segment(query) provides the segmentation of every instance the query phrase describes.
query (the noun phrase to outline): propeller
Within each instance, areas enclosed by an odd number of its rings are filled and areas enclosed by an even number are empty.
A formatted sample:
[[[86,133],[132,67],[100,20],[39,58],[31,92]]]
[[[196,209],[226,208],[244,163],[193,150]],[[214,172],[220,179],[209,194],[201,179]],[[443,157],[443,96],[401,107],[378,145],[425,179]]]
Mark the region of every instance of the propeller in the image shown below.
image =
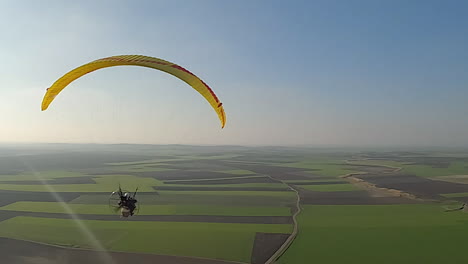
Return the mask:
[[[138,187],[137,187],[134,193],[133,198],[135,198],[138,190]]]
[[[123,194],[120,183],[119,184],[119,195],[120,197],[124,195]]]

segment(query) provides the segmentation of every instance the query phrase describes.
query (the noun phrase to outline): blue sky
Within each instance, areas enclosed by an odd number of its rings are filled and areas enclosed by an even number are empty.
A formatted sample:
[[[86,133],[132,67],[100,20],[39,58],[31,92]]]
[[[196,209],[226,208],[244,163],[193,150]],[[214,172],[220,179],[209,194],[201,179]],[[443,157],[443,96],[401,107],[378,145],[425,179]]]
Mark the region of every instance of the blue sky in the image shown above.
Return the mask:
[[[162,1],[69,1],[5,1],[0,1],[0,59],[0,95],[4,102],[0,107],[2,127],[0,131],[0,142],[49,142],[227,144],[266,145],[460,145],[468,143],[468,50],[468,2],[462,1],[217,1],[194,0]],[[135,67],[110,68],[92,73],[74,82],[61,93],[46,112],[40,112],[40,105],[45,89],[67,71],[97,58],[121,54],[140,54],[157,57],[182,65],[206,81],[214,90],[224,104],[227,116],[227,127],[221,131],[215,114],[201,96],[184,83],[170,75],[150,69]]]

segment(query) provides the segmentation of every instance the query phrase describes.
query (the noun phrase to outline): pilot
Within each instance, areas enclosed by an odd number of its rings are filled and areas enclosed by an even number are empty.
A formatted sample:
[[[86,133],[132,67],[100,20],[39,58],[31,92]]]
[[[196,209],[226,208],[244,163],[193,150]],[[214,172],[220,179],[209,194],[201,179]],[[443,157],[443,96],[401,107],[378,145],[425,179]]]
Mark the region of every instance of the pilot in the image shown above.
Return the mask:
[[[121,203],[120,201],[119,205],[125,207],[130,211],[130,215],[134,216],[134,211],[136,208],[136,206],[137,200],[132,197],[129,193],[125,193],[123,197],[121,199]]]

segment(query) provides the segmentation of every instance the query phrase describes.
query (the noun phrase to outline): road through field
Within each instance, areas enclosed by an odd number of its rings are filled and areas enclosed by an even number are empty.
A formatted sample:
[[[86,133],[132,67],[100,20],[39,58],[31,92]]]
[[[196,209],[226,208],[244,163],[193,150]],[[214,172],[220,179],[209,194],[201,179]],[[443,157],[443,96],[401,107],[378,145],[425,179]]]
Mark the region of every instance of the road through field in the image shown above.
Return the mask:
[[[293,232],[291,234],[281,247],[269,258],[265,264],[271,264],[276,263],[276,262],[286,251],[292,244],[298,233],[298,226],[297,217],[301,212],[301,208],[300,204],[301,200],[300,197],[299,192],[295,187],[294,189],[293,185],[283,181],[284,180],[279,180],[281,182],[286,185],[292,190],[296,193],[297,196],[295,213],[294,213],[292,218],[294,226],[293,228]],[[383,166],[381,166],[393,169],[395,170],[392,172],[397,172],[401,170],[402,168],[397,167]],[[348,177],[353,176],[353,173],[352,173],[342,176],[344,178]],[[345,162],[349,164],[350,164],[350,161],[346,160]],[[268,176],[274,180],[278,180],[272,177],[268,175]]]
[[[291,234],[279,249],[264,263],[267,264],[271,264],[276,262],[281,256],[289,247],[292,244],[298,233],[298,227],[297,216],[301,213],[300,198],[299,192],[291,185],[286,183],[283,181],[281,181],[282,183],[287,185],[289,188],[295,192],[297,196],[295,212],[292,217],[293,223],[293,231]]]

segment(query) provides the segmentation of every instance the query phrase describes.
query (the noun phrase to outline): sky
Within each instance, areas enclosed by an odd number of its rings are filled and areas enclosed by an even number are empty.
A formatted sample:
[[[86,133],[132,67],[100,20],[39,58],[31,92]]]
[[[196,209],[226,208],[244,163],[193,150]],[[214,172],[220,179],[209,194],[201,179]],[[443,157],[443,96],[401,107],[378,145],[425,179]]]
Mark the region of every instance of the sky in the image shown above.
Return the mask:
[[[32,1],[0,0],[0,110],[0,142],[111,143],[234,145],[332,145],[453,146],[468,145],[468,1],[394,0],[345,0],[307,1],[257,0],[219,1],[215,0],[119,1]],[[133,66],[107,68],[86,75],[70,84],[43,113],[40,107],[45,90],[62,75],[76,67],[99,58],[125,54],[138,54],[160,58],[179,64],[197,75],[210,85],[223,103],[227,118],[226,128],[221,129],[215,113],[204,99],[188,85],[173,76],[156,70]]]

